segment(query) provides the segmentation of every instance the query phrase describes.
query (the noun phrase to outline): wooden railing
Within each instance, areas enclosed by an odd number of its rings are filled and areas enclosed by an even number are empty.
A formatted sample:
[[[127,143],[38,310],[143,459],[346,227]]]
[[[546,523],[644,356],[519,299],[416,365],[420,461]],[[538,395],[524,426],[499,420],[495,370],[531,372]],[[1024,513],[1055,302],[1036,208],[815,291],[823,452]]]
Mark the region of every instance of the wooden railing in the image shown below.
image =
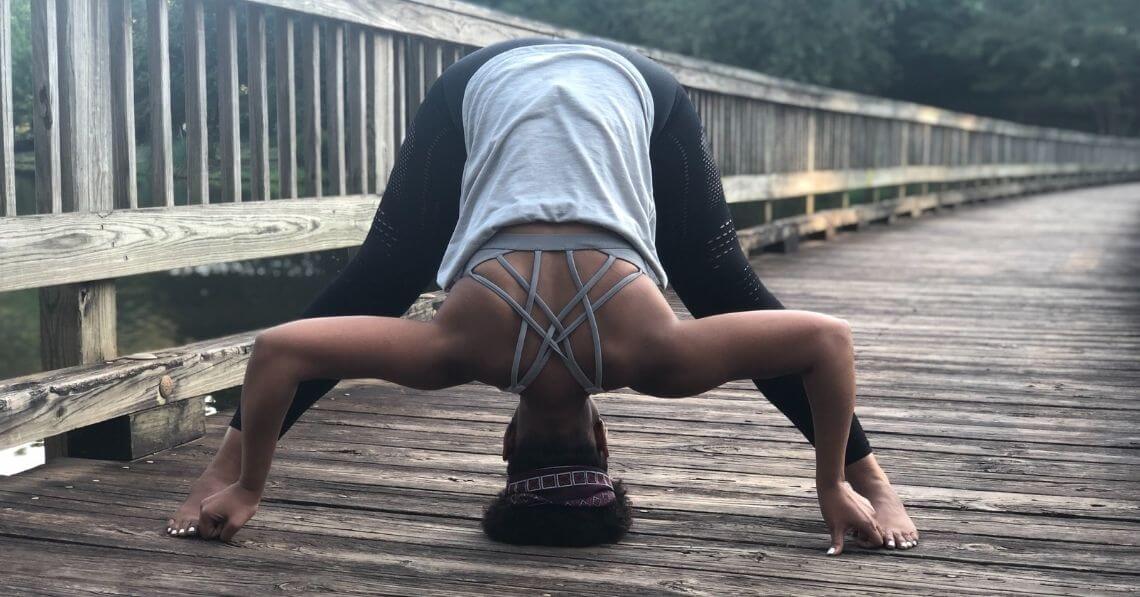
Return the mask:
[[[114,0],[36,0],[32,5],[34,93],[35,214],[16,213],[14,171],[9,1],[0,0],[0,212],[0,292],[39,288],[43,373],[0,382],[0,448],[52,436],[54,452],[130,458],[194,437],[202,430],[201,395],[240,383],[254,331],[140,355],[116,358],[115,278],[174,268],[355,246],[364,239],[404,133],[426,91],[445,68],[479,46],[523,36],[578,37],[583,34],[449,0],[265,0],[222,2],[148,0],[145,13],[149,103],[145,113],[135,114],[131,3]],[[672,53],[636,47],[671,70],[685,86],[701,115],[730,203],[754,205],[755,223],[739,230],[748,251],[770,246],[790,251],[802,235],[830,236],[836,229],[978,199],[1134,178],[1140,166],[1140,141],[1029,126],[800,84]],[[185,103],[186,197],[175,202],[171,93],[181,93]],[[147,119],[150,207],[140,207],[136,178],[136,118]],[[182,39],[169,39],[169,10],[182,10]],[[427,318],[441,297],[426,294],[411,314]],[[170,60],[183,60],[185,80],[171,81]],[[216,98],[208,94],[208,69],[217,77]],[[209,114],[216,113],[218,138],[210,138]],[[249,177],[243,177],[243,141],[248,150]],[[206,17],[214,19],[215,37],[206,39]],[[245,79],[239,81],[241,46],[245,48]],[[248,138],[240,136],[242,114],[248,121]],[[272,64],[274,98],[269,97],[268,75]],[[58,439],[73,429],[69,449]],[[217,147],[220,159],[212,163],[209,148]],[[275,102],[276,122],[270,122],[270,101]],[[213,42],[217,60],[206,63]]]

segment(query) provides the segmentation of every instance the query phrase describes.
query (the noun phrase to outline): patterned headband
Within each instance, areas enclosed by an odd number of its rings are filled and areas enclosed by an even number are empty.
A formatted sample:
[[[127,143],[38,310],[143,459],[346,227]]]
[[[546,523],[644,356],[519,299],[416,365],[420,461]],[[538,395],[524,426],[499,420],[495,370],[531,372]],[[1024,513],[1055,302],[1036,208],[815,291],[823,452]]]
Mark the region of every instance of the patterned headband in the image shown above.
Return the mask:
[[[599,507],[608,505],[617,500],[612,481],[604,469],[591,466],[570,465],[566,466],[545,467],[509,476],[506,490],[511,504],[519,506],[554,505],[573,507]]]

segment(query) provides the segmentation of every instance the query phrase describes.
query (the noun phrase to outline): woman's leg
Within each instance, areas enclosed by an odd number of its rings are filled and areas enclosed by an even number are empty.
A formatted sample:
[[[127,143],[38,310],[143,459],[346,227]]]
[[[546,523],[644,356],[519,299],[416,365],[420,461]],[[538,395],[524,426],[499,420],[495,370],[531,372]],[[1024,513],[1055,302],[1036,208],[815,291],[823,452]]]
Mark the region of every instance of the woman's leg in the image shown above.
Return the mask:
[[[699,117],[683,88],[679,85],[669,118],[651,146],[654,194],[657,213],[657,248],[673,289],[695,318],[730,312],[785,308],[760,281],[740,246],[722,188],[720,171],[713,160]],[[800,375],[789,375],[771,379],[754,379],[755,386],[814,444],[815,439],[811,413]],[[846,455],[849,464],[868,455],[872,450],[856,417],[852,422]]]
[[[462,172],[466,152],[461,133],[448,114],[442,87],[437,80],[425,97],[397,153],[396,161],[371,228],[358,252],[336,279],[317,296],[301,315],[301,319],[350,315],[401,316],[434,279],[456,222]],[[234,481],[240,472],[240,447],[241,411],[239,407],[215,457],[192,487],[188,497],[168,522],[168,532],[177,535],[193,535],[197,530],[200,501]],[[339,381],[331,378],[310,380],[299,383],[281,430],[283,435],[302,414]]]
[[[785,308],[760,281],[740,246],[722,188],[720,171],[712,157],[699,116],[683,88],[678,84],[670,115],[651,145],[655,202],[657,214],[657,249],[673,288],[694,317],[701,318],[711,315],[740,311]],[[895,538],[888,546],[917,540],[918,533],[886,476],[879,466],[857,416],[853,417],[846,450],[847,476],[854,488],[869,499],[876,509],[876,520]],[[815,440],[811,411],[800,374],[769,379],[753,379],[754,384],[797,428],[814,446]]]

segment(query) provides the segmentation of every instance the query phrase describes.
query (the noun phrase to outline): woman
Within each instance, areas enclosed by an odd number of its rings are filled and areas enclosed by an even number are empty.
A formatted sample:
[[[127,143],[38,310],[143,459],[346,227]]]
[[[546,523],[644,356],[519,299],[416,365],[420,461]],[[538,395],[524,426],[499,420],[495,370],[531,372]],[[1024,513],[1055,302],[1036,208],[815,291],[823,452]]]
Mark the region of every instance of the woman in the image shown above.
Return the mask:
[[[217,455],[166,528],[171,535],[228,539],[256,512],[277,438],[341,378],[380,378],[422,390],[480,381],[521,395],[503,442],[510,480],[484,516],[484,529],[494,539],[520,543],[585,544],[618,540],[629,526],[629,503],[623,487],[605,474],[608,442],[590,394],[626,386],[656,396],[692,396],[733,379],[750,379],[816,445],[819,505],[833,537],[829,553],[841,553],[844,533],[855,529],[862,545],[907,548],[918,536],[853,416],[854,376],[850,330],[845,321],[815,313],[785,309],[761,284],[741,250],[699,119],[683,88],[668,71],[642,55],[605,40],[525,38],[490,45],[453,64],[429,90],[404,140],[371,230],[356,257],[298,320],[259,333],[246,373],[242,401]],[[450,294],[431,323],[399,319],[433,276]],[[678,321],[660,292],[669,282],[697,320]]]

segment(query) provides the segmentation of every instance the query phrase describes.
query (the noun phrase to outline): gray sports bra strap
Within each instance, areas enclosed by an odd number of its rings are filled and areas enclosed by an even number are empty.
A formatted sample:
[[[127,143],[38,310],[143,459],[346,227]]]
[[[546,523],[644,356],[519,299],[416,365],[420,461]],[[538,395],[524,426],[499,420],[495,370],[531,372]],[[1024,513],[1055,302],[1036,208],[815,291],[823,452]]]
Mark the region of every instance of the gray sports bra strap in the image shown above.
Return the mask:
[[[473,266],[467,269],[467,274],[502,298],[522,318],[513,358],[511,373],[511,386],[506,390],[520,393],[537,377],[549,360],[552,352],[558,354],[575,380],[589,393],[601,392],[603,376],[602,349],[596,311],[619,291],[639,276],[645,273],[642,268],[625,276],[594,301],[589,300],[589,293],[609,270],[617,258],[612,252],[599,248],[608,258],[584,284],[578,272],[572,249],[565,249],[569,269],[577,291],[557,315],[538,293],[538,286],[542,249],[532,249],[534,257],[530,279],[525,278],[503,256],[513,249],[497,251],[487,257],[496,259],[504,269],[522,288],[527,294],[524,307],[502,288],[484,276],[473,271]],[[570,336],[580,325],[589,322],[595,367],[594,380],[590,380],[574,357]],[[534,360],[520,379],[519,375],[526,334],[528,326],[543,338]],[[539,324],[529,312],[537,305],[550,322],[546,328]],[[581,302],[584,311],[567,325],[562,321]]]

